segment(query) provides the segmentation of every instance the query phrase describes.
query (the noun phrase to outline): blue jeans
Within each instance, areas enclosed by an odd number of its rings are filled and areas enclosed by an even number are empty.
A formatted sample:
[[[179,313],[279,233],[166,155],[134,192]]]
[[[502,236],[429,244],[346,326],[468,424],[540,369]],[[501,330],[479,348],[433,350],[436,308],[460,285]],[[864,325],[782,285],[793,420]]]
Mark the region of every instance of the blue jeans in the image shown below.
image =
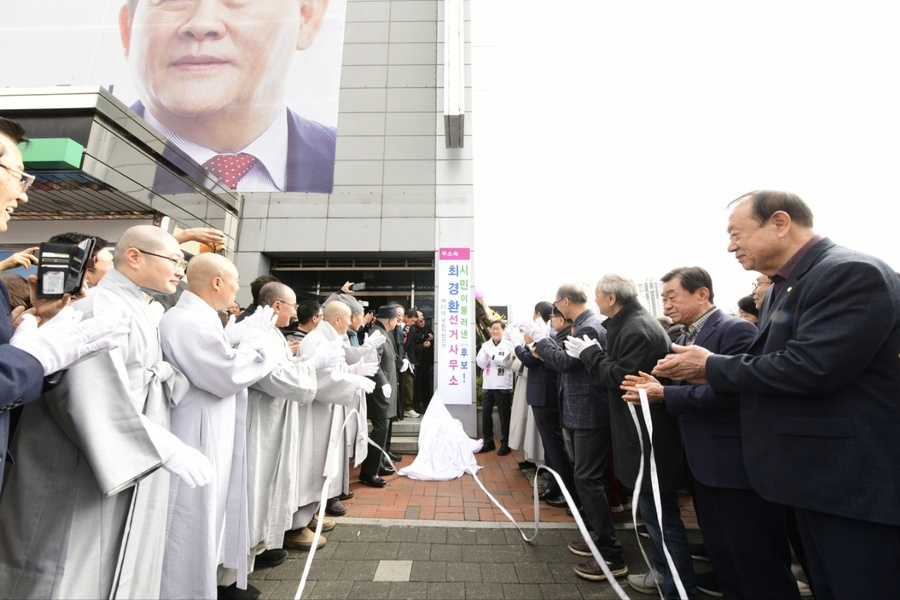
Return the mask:
[[[660,492],[665,542],[689,599],[693,600],[697,598],[690,549],[684,526],[681,520],[677,492]],[[651,492],[641,491],[639,501],[640,513],[650,537],[653,548],[652,559],[655,569],[664,575],[662,590],[665,599],[676,599],[680,597],[662,547],[662,537],[654,500]]]

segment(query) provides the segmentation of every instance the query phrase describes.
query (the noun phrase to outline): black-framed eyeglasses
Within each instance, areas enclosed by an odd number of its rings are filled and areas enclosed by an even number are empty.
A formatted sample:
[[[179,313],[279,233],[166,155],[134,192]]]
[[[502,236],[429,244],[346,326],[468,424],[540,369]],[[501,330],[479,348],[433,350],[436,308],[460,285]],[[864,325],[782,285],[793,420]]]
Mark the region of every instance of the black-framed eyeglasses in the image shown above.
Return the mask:
[[[26,191],[31,187],[35,180],[35,176],[26,173],[13,168],[6,165],[0,164],[4,168],[11,173],[15,175],[19,176],[19,183],[20,183],[22,192]]]
[[[299,303],[290,303],[283,300],[279,300],[281,303],[292,308],[292,309],[296,310],[299,305]]]
[[[178,259],[155,253],[136,248],[141,253],[161,258],[166,260],[172,263],[177,271],[179,269],[186,272],[188,262],[183,259]]]

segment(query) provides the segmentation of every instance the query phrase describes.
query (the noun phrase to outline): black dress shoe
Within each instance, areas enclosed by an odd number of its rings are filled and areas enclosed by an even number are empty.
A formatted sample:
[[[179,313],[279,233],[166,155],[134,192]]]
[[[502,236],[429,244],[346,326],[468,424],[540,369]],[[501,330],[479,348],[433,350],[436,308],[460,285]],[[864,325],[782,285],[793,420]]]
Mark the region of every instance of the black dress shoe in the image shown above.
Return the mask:
[[[351,499],[354,497],[354,491],[350,489],[347,493],[343,493],[338,496],[337,495],[337,499],[343,501]]]
[[[396,475],[396,470],[389,467],[383,465],[379,470],[379,471],[378,475],[383,477],[386,476]]]
[[[217,586],[217,596],[218,600],[258,600],[261,596],[261,591],[248,583],[247,590],[238,589],[235,583],[229,586]]]
[[[536,464],[530,461],[522,461],[518,463],[518,466],[520,470],[532,469],[536,469]]]
[[[508,446],[501,446],[497,451],[497,455],[500,456],[504,456],[510,454],[511,450]]]
[[[361,474],[359,477],[359,481],[363,484],[369,486],[379,488],[386,486],[387,482],[379,476],[370,476]]]
[[[483,445],[482,449],[478,451],[480,452],[478,453],[484,453],[495,450],[496,448],[495,444],[493,440],[490,440],[490,441]]]
[[[557,496],[552,496],[545,499],[544,501],[547,505],[555,507],[564,507],[568,505],[563,495],[559,495]]]
[[[347,513],[347,509],[343,503],[336,497],[327,500],[325,513],[326,511],[326,515],[340,517]]]
[[[403,457],[402,455],[397,453],[391,452],[387,452],[387,453],[391,460],[395,463],[402,461]]]
[[[278,548],[276,549],[270,549],[256,555],[254,562],[254,569],[272,568],[281,564],[285,561],[288,555],[288,551]]]
[[[560,495],[556,492],[553,492],[549,490],[544,490],[538,494],[538,498],[540,501],[544,501],[548,498],[554,497]]]

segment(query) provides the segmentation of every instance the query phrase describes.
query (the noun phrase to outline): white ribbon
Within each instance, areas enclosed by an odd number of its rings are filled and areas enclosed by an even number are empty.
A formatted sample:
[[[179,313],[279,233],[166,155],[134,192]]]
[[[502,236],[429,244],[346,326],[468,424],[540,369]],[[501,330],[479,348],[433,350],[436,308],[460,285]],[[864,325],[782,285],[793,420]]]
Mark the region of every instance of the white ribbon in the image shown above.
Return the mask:
[[[651,484],[661,539],[661,543],[666,560],[673,577],[680,598],[687,599],[687,594],[673,560],[665,543],[665,530],[663,522],[658,476],[653,445],[653,428],[648,397],[645,389],[639,389],[641,409],[647,429],[650,446],[649,462],[651,473]],[[632,503],[632,515],[636,533],[637,531],[637,511],[644,470],[644,458],[646,451],[644,447],[640,423],[634,406],[629,402],[628,407],[636,428],[641,450],[641,460],[637,478],[635,482]],[[638,537],[639,546],[646,564],[652,572],[653,567]],[[662,592],[657,585],[661,598]],[[650,515],[642,515],[646,519]]]

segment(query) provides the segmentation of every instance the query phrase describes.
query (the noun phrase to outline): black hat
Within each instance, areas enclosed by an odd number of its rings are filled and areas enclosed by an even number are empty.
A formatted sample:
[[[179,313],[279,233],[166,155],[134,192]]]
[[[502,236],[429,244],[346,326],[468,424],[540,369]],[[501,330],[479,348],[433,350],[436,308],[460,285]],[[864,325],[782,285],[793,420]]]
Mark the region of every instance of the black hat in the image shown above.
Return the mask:
[[[383,319],[398,318],[398,313],[395,305],[384,305],[379,307],[376,314],[376,318]]]

